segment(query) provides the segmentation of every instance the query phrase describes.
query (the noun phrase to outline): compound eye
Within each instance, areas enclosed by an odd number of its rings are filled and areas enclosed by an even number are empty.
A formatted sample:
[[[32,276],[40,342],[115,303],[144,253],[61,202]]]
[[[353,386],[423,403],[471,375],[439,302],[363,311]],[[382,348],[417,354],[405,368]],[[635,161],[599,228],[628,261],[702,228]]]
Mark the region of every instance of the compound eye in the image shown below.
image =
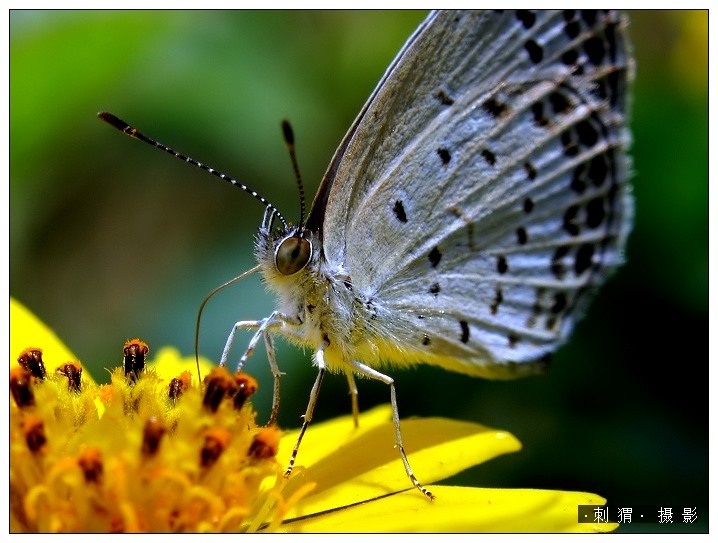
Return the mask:
[[[310,242],[305,238],[295,236],[291,236],[283,240],[276,249],[275,256],[275,266],[280,273],[287,276],[295,274],[304,268],[311,257],[312,249]]]

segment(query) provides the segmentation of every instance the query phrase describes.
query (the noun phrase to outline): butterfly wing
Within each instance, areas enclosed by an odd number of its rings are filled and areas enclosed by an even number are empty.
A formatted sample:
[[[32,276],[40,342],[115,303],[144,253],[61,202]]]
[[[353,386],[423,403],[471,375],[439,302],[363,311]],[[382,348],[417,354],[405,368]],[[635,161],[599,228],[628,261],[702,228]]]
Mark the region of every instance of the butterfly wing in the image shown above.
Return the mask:
[[[374,363],[433,363],[454,371],[490,377],[513,377],[564,342],[598,284],[620,263],[633,211],[627,178],[626,86],[633,68],[624,33],[625,21],[613,12],[448,12],[433,12],[397,57],[340,147],[314,203],[309,222],[317,221],[328,266],[342,269],[364,312],[366,332],[357,350]]]

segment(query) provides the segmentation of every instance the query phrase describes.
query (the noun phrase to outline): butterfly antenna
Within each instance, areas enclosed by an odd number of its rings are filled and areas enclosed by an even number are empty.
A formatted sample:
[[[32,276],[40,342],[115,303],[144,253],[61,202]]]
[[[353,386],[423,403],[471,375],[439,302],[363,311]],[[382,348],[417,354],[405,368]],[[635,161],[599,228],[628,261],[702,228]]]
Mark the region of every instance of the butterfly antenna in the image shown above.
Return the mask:
[[[110,113],[106,112],[99,112],[98,117],[121,132],[135,139],[142,141],[158,148],[177,158],[200,168],[205,171],[222,179],[243,190],[262,203],[266,208],[274,211],[277,217],[285,228],[288,226],[286,221],[279,211],[268,201],[262,196],[246,185],[218,171],[174,150],[171,148],[143,134],[129,124]]]
[[[294,142],[294,136],[293,131],[289,122],[283,119],[282,123],[282,127],[285,143],[287,146],[297,182],[299,190],[300,202],[300,218],[299,225],[304,226],[305,206],[305,193],[301,176],[296,157]]]

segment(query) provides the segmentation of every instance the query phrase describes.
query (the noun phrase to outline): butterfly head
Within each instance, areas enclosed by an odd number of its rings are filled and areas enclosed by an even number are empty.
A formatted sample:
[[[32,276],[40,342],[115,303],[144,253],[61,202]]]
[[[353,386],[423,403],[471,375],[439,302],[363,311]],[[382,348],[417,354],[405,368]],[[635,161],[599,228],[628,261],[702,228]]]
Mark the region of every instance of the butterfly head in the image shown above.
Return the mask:
[[[277,227],[273,228],[274,220],[278,213],[273,207],[267,207],[263,220],[258,233],[256,248],[256,256],[267,280],[271,282],[275,278],[280,281],[284,278],[295,277],[306,268],[319,252],[315,245],[319,239],[303,224],[294,225],[283,222]]]

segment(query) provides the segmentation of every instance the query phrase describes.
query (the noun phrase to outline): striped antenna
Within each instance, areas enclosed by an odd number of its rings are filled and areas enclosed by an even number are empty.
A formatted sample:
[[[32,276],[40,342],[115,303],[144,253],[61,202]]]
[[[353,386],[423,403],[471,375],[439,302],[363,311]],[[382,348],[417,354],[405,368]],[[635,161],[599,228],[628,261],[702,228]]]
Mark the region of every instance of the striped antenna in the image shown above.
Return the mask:
[[[110,113],[106,112],[99,112],[98,117],[118,130],[131,137],[154,146],[177,158],[200,168],[205,171],[222,179],[243,190],[262,203],[268,209],[272,209],[286,230],[288,226],[286,221],[279,211],[268,201],[254,190],[240,182],[211,167],[207,166],[192,158],[182,154],[163,144],[143,134],[129,124]],[[302,217],[304,207],[303,190],[299,189],[302,193]],[[299,182],[301,188],[301,179]]]

